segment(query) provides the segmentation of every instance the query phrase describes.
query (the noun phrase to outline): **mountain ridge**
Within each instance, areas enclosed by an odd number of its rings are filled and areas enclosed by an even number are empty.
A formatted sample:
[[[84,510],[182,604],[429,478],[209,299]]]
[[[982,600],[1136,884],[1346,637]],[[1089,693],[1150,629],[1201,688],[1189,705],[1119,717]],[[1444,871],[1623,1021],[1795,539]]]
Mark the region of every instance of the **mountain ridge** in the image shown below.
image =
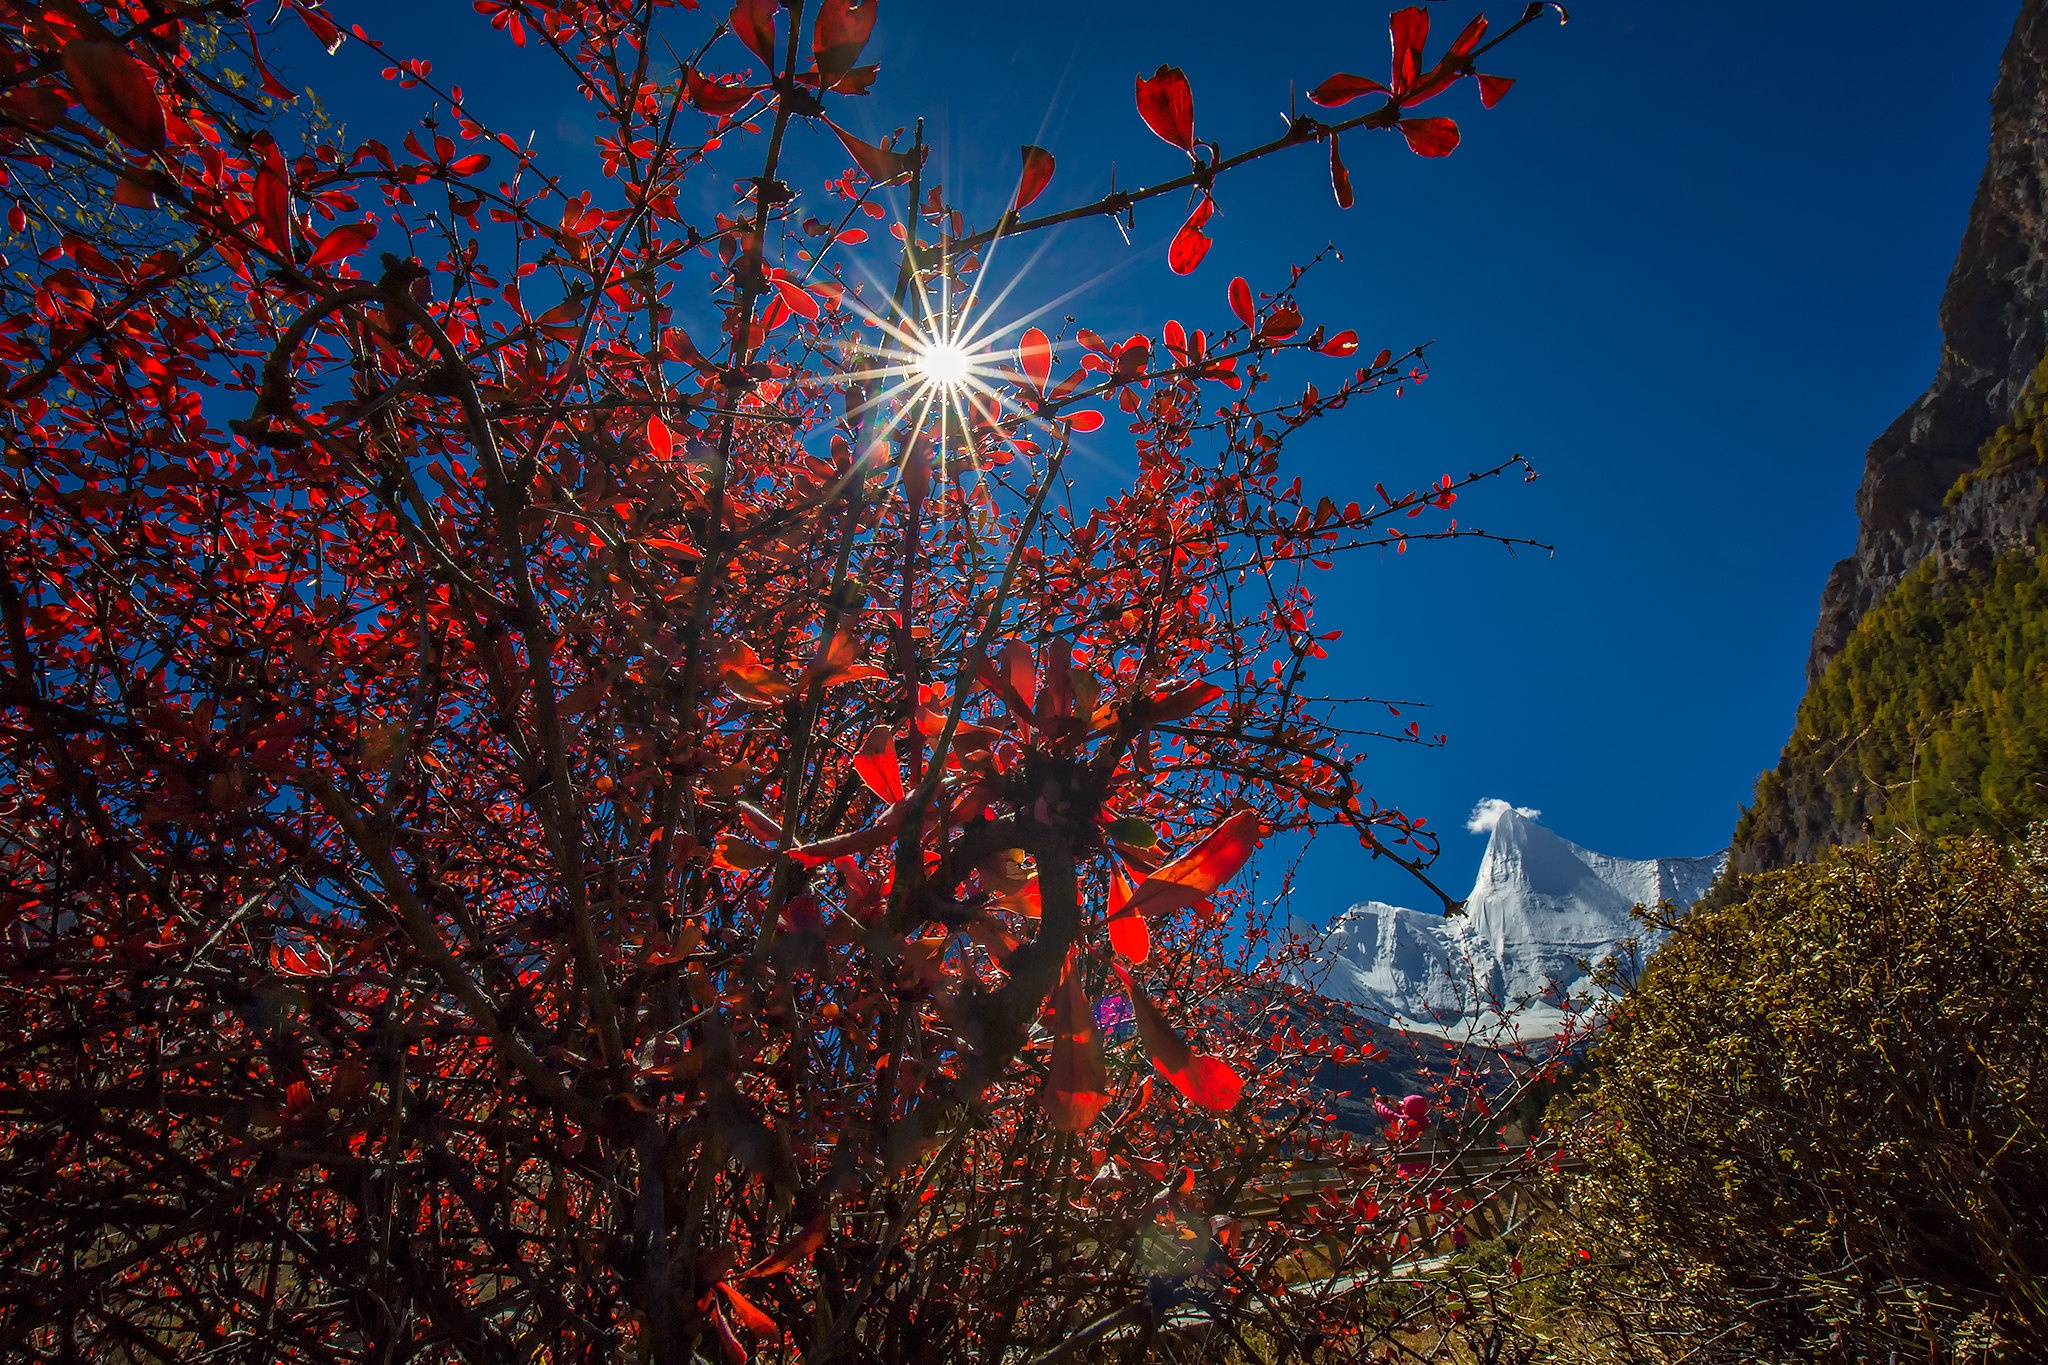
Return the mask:
[[[1867,612],[1929,557],[1939,554],[1948,569],[1980,565],[1999,553],[2032,548],[2044,505],[2038,473],[2005,471],[1973,486],[1959,503],[1947,504],[1950,491],[1979,465],[1980,451],[2019,404],[2048,345],[2048,0],[2024,0],[2002,58],[1993,94],[1987,156],[1964,235],[1938,310],[1943,348],[1930,386],[1869,447],[1856,500],[1859,528],[1855,552],[1835,565],[1825,585],[1807,667],[1808,684],[1816,682]]]
[[[1489,841],[1461,916],[1448,917],[1371,900],[1354,905],[1332,920],[1320,959],[1320,979],[1304,979],[1303,985],[1378,1013],[1412,1031],[1448,1036],[1501,1021],[1522,1037],[1553,1031],[1566,1015],[1561,999],[1595,989],[1590,968],[1636,939],[1653,948],[1657,935],[1632,919],[1634,906],[1668,900],[1688,908],[1714,883],[1726,852],[1697,858],[1623,859],[1585,849],[1537,823],[1534,813],[1491,802],[1482,804]]]

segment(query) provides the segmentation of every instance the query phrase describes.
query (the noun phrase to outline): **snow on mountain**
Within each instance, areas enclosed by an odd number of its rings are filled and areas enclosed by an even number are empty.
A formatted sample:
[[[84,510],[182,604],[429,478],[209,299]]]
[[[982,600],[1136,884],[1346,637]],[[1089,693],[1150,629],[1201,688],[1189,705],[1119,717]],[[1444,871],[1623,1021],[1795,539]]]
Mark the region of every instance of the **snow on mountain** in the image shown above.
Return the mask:
[[[1633,906],[1667,900],[1687,909],[1709,890],[1727,855],[1636,860],[1611,857],[1576,846],[1535,822],[1536,812],[1489,800],[1476,808],[1470,829],[1489,832],[1489,842],[1463,914],[1452,918],[1374,901],[1353,906],[1333,922],[1322,959],[1328,970],[1303,982],[1324,994],[1385,1012],[1400,1026],[1436,1034],[1463,1033],[1507,1005],[1515,1032],[1525,1037],[1550,1032],[1562,1018],[1561,998],[1596,990],[1582,961],[1596,966],[1632,937],[1653,949],[1656,935],[1630,918]]]

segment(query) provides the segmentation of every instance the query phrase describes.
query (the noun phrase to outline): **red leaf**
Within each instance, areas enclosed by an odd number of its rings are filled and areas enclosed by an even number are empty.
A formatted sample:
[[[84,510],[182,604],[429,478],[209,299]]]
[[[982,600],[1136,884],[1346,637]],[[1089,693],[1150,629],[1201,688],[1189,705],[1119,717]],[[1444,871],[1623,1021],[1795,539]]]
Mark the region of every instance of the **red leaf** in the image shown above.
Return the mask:
[[[308,268],[328,264],[364,249],[377,233],[376,225],[370,221],[337,226],[317,244],[307,261]]]
[[[737,0],[730,14],[729,22],[734,33],[773,71],[775,67],[775,19],[780,0]]]
[[[1202,232],[1202,228],[1213,214],[1215,206],[1212,195],[1204,193],[1199,203],[1175,235],[1169,247],[1169,266],[1173,273],[1185,275],[1192,272],[1202,261],[1213,244],[1213,240]]]
[[[1323,354],[1338,357],[1347,357],[1358,351],[1359,341],[1356,331],[1347,329],[1329,338],[1321,349]]]
[[[1136,96],[1138,109],[1147,126],[1158,136],[1185,151],[1191,152],[1194,144],[1191,88],[1185,74],[1176,67],[1162,65],[1152,78],[1137,77]]]
[[[791,312],[808,320],[816,320],[820,315],[820,309],[816,300],[805,290],[793,281],[778,279],[773,283],[782,302]]]
[[[716,1286],[742,1328],[758,1338],[774,1340],[781,1338],[781,1329],[764,1311],[728,1283],[720,1280]]]
[[[656,458],[665,462],[671,459],[673,454],[673,437],[670,429],[658,413],[649,416],[646,428],[650,449]]]
[[[737,1277],[742,1279],[788,1272],[806,1260],[820,1248],[825,1240],[828,1220],[828,1214],[819,1213],[771,1255],[742,1271]]]
[[[1189,360],[1188,342],[1185,330],[1177,320],[1169,319],[1164,325],[1162,331],[1162,341],[1176,365],[1186,365]]]
[[[686,71],[686,98],[690,104],[706,114],[719,117],[728,116],[743,107],[755,97],[763,87],[758,85],[726,85],[711,81],[693,69]]]
[[[1228,295],[1230,307],[1243,324],[1250,327],[1255,324],[1256,316],[1249,284],[1244,277],[1235,277],[1229,286]]]
[[[849,630],[843,629],[818,651],[807,671],[806,678],[828,688],[856,681],[884,679],[890,675],[878,667],[854,663],[858,653],[858,642]]]
[[[1481,74],[1477,77],[1482,106],[1489,109],[1495,107],[1515,83],[1515,79]]]
[[[1397,97],[1403,96],[1415,85],[1420,69],[1420,57],[1428,35],[1430,23],[1427,11],[1419,6],[1412,6],[1396,12],[1390,16],[1390,33],[1392,52],[1392,86]]]
[[[110,41],[78,39],[64,44],[61,55],[65,74],[80,103],[123,144],[146,153],[159,151],[167,144],[165,113],[144,67],[120,44]]]
[[[996,679],[1004,693],[1006,705],[1021,716],[1031,713],[1038,693],[1038,673],[1030,646],[1020,640],[1010,640],[997,657],[1000,669]]]
[[[244,26],[249,35],[251,56],[266,94],[288,102],[294,102],[298,97],[297,93],[275,76],[263,59],[251,19],[246,14],[242,17]]]
[[[289,255],[289,189],[285,166],[274,140],[267,140],[261,149],[263,161],[255,180],[253,199],[258,221],[268,245],[281,255]]]
[[[1258,337],[1262,340],[1285,340],[1298,332],[1302,324],[1302,317],[1297,307],[1287,303],[1271,312],[1259,328]]]
[[[1136,888],[1125,912],[1138,915],[1158,915],[1190,907],[1209,897],[1241,869],[1264,837],[1264,825],[1255,811],[1245,810],[1229,816],[1188,852],[1156,871]]]
[[[1206,681],[1195,680],[1150,694],[1144,712],[1144,719],[1149,725],[1182,719],[1223,696],[1222,688]]]
[[[870,731],[853,766],[867,787],[882,800],[893,804],[904,800],[905,792],[893,729],[878,726]]]
[[[1470,56],[1477,47],[1488,28],[1488,21],[1482,13],[1471,20],[1453,43],[1440,63],[1440,67],[1452,65]]]
[[[336,53],[346,37],[336,24],[321,11],[297,0],[286,0],[330,56]]]
[[[1172,1027],[1157,1007],[1120,966],[1119,971],[1129,994],[1137,1028],[1154,1065],[1189,1101],[1220,1112],[1234,1107],[1242,1093],[1243,1083],[1233,1069],[1219,1059],[1194,1052]]]
[[[1448,156],[1457,146],[1461,138],[1456,123],[1451,119],[1443,117],[1403,119],[1399,126],[1412,150],[1422,156],[1432,158]]]
[[[826,120],[863,173],[878,186],[909,176],[922,163],[930,147],[921,147],[909,152],[901,152],[862,141],[830,121]]]
[[[891,809],[874,825],[864,829],[850,831],[790,849],[790,856],[799,866],[810,868],[821,866],[840,858],[869,851],[894,840],[903,821],[903,812],[899,809]]]
[[[1035,390],[1042,394],[1049,380],[1052,356],[1049,340],[1042,330],[1033,328],[1026,331],[1019,340],[1017,355],[1020,368]]]
[[[1227,1111],[1236,1105],[1243,1092],[1243,1080],[1230,1065],[1217,1057],[1197,1053],[1190,1056],[1186,1065],[1178,1070],[1167,1069],[1164,1074],[1190,1100],[1204,1107],[1218,1111]]]
[[[270,961],[273,969],[283,975],[302,976],[322,974],[332,970],[332,962],[325,949],[318,944],[308,943],[303,951],[298,946],[273,944],[270,950]]]
[[[878,0],[823,0],[815,25],[813,49],[814,59],[826,85],[831,85],[855,65],[862,49],[871,36],[877,16]]]
[[[720,649],[715,660],[715,665],[727,686],[741,701],[758,706],[776,706],[789,695],[791,688],[789,683],[761,662],[749,646],[740,642],[732,642]]]
[[[716,838],[712,862],[714,867],[730,870],[749,871],[767,866],[774,858],[773,850],[729,834],[720,833]]]
[[[1354,202],[1354,193],[1350,175],[1341,158],[1338,135],[1332,133],[1330,140],[1330,173],[1336,203],[1340,209],[1350,209]]]
[[[1325,107],[1338,107],[1368,93],[1388,93],[1388,86],[1374,79],[1345,73],[1337,73],[1328,78],[1309,92],[1308,97],[1313,103]]]
[[[1109,1100],[1107,1074],[1102,1055],[1102,1045],[1090,1005],[1080,983],[1075,954],[1070,949],[1061,978],[1051,998],[1053,1046],[1046,1080],[1040,1099],[1055,1127],[1064,1132],[1080,1132],[1092,1124]]]
[[[152,209],[156,207],[155,191],[141,179],[127,174],[122,174],[116,178],[113,194],[114,202],[126,207],[141,209]]]
[[[1020,211],[1039,197],[1054,174],[1055,159],[1051,153],[1034,145],[1026,145],[1021,148],[1023,167],[1013,204],[1013,211]]]
[[[1133,964],[1142,964],[1149,957],[1149,930],[1144,918],[1127,910],[1132,888],[1121,870],[1113,867],[1108,900],[1107,925],[1112,949]]]
[[[1096,431],[1104,425],[1105,417],[1101,412],[1093,410],[1080,410],[1064,414],[1063,418],[1075,433],[1086,433]]]
[[[723,1354],[731,1365],[747,1365],[749,1353],[733,1332],[724,1315],[714,1303],[710,1315]]]

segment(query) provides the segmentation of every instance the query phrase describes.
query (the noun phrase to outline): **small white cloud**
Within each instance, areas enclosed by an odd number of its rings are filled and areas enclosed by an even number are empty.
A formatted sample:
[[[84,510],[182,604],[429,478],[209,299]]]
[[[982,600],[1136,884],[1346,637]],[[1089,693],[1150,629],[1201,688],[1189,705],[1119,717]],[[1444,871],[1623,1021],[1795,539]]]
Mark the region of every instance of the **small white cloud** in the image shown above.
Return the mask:
[[[1511,806],[1509,802],[1496,798],[1484,798],[1477,803],[1468,818],[1466,825],[1468,832],[1475,834],[1486,834],[1491,832],[1504,814],[1511,810],[1525,818],[1534,819],[1540,816],[1541,811],[1533,808]]]

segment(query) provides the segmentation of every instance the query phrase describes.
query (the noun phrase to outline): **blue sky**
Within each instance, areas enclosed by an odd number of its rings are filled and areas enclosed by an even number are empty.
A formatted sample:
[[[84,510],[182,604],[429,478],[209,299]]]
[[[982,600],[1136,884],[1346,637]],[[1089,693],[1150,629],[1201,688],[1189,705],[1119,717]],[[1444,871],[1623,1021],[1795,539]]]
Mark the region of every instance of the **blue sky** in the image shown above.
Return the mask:
[[[1174,213],[1143,217],[1131,248],[1104,222],[1065,229],[1032,271],[1047,291],[1110,273],[1081,319],[1105,333],[1218,314],[1231,275],[1269,280],[1334,240],[1347,258],[1308,292],[1310,320],[1358,328],[1367,350],[1434,339],[1431,380],[1403,397],[1357,404],[1296,451],[1302,477],[1341,500],[1526,453],[1543,475],[1536,484],[1502,483],[1459,504],[1467,522],[1555,543],[1554,557],[1465,543],[1346,563],[1320,589],[1322,627],[1346,630],[1318,679],[1324,691],[1424,699],[1423,729],[1451,737],[1440,751],[1375,746],[1367,770],[1373,791],[1446,829],[1442,880],[1462,893],[1481,848],[1462,820],[1481,796],[1542,808],[1544,822],[1578,843],[1623,856],[1702,853],[1723,845],[1757,772],[1773,764],[1793,720],[1821,582],[1854,541],[1853,498],[1864,448],[1928,382],[1939,350],[1935,311],[1984,159],[1988,97],[2017,0],[1962,3],[1581,0],[1568,27],[1533,27],[1488,64],[1520,82],[1494,112],[1462,89],[1428,109],[1459,118],[1465,142],[1448,160],[1421,161],[1388,135],[1346,142],[1359,203],[1339,213],[1318,152],[1261,164],[1223,182],[1211,256],[1192,278],[1172,278],[1163,261]],[[1145,131],[1132,106],[1132,75],[1171,61],[1192,79],[1198,133],[1234,150],[1275,133],[1290,96],[1338,69],[1385,75],[1384,7],[1065,2],[1000,7],[880,0],[880,85],[849,122],[875,134],[924,116],[941,177],[986,222],[1014,182],[1018,143],[1042,143],[1060,162],[1042,206],[1083,202],[1107,186],[1172,175],[1179,155]],[[475,70],[459,54],[483,22],[460,2],[336,4],[431,58],[487,109],[565,141],[578,137],[577,109],[537,107],[516,62]],[[1295,911],[1317,919],[1367,895],[1422,905],[1404,878],[1333,837],[1305,856]],[[350,121],[372,115],[341,70],[297,65]],[[1433,5],[1440,45],[1478,6]]]

